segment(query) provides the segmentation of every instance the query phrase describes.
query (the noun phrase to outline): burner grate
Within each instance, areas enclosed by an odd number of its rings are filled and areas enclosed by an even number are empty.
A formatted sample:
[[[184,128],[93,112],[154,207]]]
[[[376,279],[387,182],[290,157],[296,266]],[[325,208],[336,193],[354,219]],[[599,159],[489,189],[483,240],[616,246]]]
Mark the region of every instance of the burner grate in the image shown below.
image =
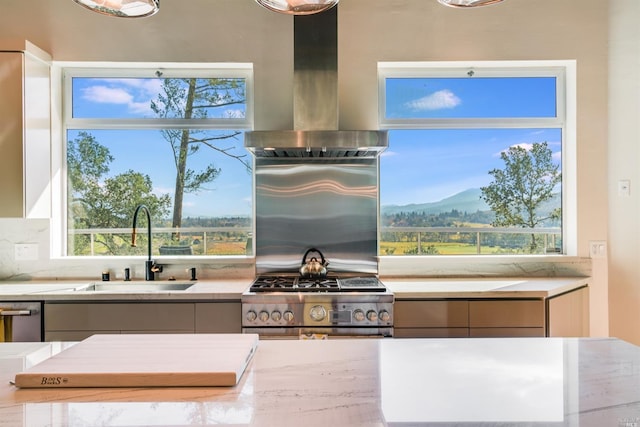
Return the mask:
[[[253,283],[250,288],[250,292],[336,292],[340,290],[337,278],[326,278],[310,279],[286,276],[259,276]]]
[[[317,278],[306,278],[291,276],[259,276],[254,281],[249,290],[251,292],[260,292],[264,293],[271,292],[315,292],[319,293],[324,292],[386,292],[386,287],[375,277],[359,277],[339,278],[335,277]]]
[[[302,291],[319,291],[317,292],[325,291],[329,292],[334,291],[340,291],[339,285],[337,280],[332,278],[327,278],[325,279],[299,279],[296,285],[297,290]]]

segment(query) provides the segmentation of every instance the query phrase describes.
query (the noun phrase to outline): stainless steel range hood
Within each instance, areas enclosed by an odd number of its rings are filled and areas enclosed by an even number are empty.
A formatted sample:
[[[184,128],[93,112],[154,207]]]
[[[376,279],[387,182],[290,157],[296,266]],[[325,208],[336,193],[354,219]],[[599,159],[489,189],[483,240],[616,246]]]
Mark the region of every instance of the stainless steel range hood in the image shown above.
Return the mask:
[[[338,158],[351,157],[374,158],[388,146],[387,131],[369,130],[338,130],[337,35],[337,6],[326,11],[318,14],[294,17],[294,91],[293,96],[294,118],[294,129],[278,131],[254,131],[245,133],[245,146],[257,157],[280,158]]]

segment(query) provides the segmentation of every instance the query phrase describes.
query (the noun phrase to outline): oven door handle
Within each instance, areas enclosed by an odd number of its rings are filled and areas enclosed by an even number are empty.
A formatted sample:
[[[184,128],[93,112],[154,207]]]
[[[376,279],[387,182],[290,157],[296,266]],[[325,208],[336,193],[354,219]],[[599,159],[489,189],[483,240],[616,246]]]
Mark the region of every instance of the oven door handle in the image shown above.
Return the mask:
[[[20,309],[16,310],[0,310],[0,316],[29,316],[32,314],[31,310],[25,309],[23,310]]]

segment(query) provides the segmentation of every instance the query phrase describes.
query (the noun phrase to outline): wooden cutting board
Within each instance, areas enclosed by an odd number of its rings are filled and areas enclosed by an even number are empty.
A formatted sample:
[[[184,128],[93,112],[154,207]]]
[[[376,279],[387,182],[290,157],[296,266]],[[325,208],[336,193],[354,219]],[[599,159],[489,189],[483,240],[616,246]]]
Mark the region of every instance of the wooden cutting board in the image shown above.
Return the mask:
[[[155,334],[99,335],[90,337],[15,376],[15,385],[24,388],[114,387],[173,387],[196,386],[233,386],[237,384],[256,350],[259,339],[257,334]]]

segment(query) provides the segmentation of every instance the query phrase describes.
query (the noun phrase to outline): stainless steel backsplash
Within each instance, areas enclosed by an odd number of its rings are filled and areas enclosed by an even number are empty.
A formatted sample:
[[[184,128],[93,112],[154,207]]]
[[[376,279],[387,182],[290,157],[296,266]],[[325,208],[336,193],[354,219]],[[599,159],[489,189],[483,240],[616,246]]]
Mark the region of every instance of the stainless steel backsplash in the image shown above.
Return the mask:
[[[329,274],[354,273],[377,274],[378,159],[340,159],[304,161],[256,158],[255,184],[256,198],[256,274],[298,273],[304,253],[311,247],[319,249],[330,263],[328,267]]]

